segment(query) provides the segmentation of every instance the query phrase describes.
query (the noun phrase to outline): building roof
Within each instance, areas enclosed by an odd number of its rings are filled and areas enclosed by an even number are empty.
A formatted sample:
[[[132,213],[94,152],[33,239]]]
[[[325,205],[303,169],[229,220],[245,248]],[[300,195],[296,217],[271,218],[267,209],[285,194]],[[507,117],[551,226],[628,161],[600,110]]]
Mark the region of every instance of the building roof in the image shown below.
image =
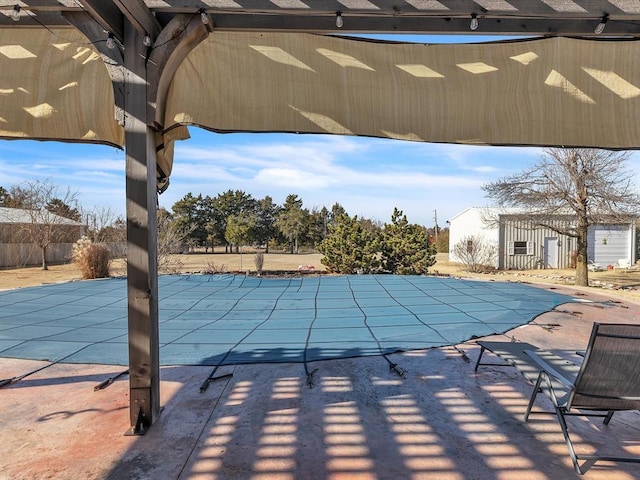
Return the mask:
[[[32,218],[28,210],[24,209],[16,208],[0,207],[0,224],[28,224],[32,223]],[[83,223],[59,216],[49,212],[45,212],[46,218],[51,221],[49,222],[57,225],[78,226],[83,226]]]
[[[484,207],[469,207],[453,216],[449,221],[450,222],[470,211],[477,212],[483,215],[497,218],[511,216],[532,216],[530,217],[539,216],[519,208],[511,208],[491,207],[488,206]],[[566,217],[568,216],[575,217],[575,213],[568,210],[560,211],[551,217],[558,218]],[[636,222],[637,217],[630,218],[626,223],[617,219],[614,224],[632,224]]]

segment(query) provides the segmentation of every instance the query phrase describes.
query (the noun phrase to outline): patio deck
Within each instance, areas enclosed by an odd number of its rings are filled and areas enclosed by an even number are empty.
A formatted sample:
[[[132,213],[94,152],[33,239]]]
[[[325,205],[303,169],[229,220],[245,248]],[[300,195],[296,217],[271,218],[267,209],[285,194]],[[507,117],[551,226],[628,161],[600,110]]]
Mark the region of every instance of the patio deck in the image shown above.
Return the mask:
[[[580,478],[573,471],[560,429],[553,417],[534,418],[525,424],[522,419],[531,387],[513,368],[483,367],[475,375],[472,369],[480,349],[472,343],[389,355],[407,374],[402,380],[380,356],[327,360],[314,363],[314,388],[308,388],[302,364],[273,364],[222,366],[215,375],[234,374],[213,382],[203,394],[198,388],[212,370],[205,366],[166,366],[161,369],[161,402],[165,410],[145,437],[124,437],[129,422],[128,382],[125,375],[103,390],[93,392],[95,384],[120,372],[123,368],[104,365],[56,364],[0,390],[0,479],[326,479],[394,479],[398,478],[469,479],[639,479],[639,465],[598,462]],[[586,346],[592,322],[639,322],[640,304],[628,302],[605,304],[566,304],[526,325],[510,331],[507,335],[549,349],[573,352]],[[569,420],[579,450],[640,455],[640,414],[635,411],[616,414],[608,427],[577,417]],[[32,360],[1,358],[2,378],[12,377],[48,364]],[[572,288],[553,288],[556,292],[599,301],[609,299]],[[472,362],[466,362],[458,349],[464,351]]]

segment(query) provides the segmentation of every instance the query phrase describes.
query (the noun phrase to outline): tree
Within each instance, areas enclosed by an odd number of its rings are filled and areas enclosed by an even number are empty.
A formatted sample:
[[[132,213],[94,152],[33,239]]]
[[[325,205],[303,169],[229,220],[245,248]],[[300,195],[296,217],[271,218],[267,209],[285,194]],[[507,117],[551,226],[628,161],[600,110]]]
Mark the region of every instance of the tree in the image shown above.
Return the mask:
[[[42,270],[49,270],[46,255],[48,246],[56,240],[60,241],[62,233],[61,225],[68,224],[70,220],[63,215],[73,212],[77,212],[76,203],[77,193],[72,193],[68,188],[64,195],[60,196],[58,192],[59,188],[47,180],[33,180],[11,188],[10,195],[27,213],[31,222],[21,227],[31,241],[41,249]]]
[[[303,201],[294,194],[288,195],[276,221],[276,225],[280,231],[290,243],[290,253],[298,253],[299,241],[305,233],[307,227],[306,218],[308,212],[302,209]]]
[[[207,195],[200,200],[198,204],[198,215],[204,225],[203,225],[205,236],[205,240],[204,245],[206,254],[208,252],[208,248],[211,247],[213,253],[215,245],[216,236],[218,229],[218,225],[216,219],[215,207],[213,198]]]
[[[188,242],[190,232],[184,229],[184,225],[181,226],[171,219],[171,216],[167,210],[163,208],[158,208],[157,213],[158,236],[157,239],[157,259],[158,271],[161,273],[178,273],[184,265],[179,256],[173,254],[182,252],[186,243]]]
[[[116,244],[125,244],[127,240],[126,222],[122,217],[118,217],[109,224],[102,224],[103,226],[98,229],[93,240],[97,242]],[[97,220],[97,225],[101,225],[100,220]]]
[[[562,148],[547,148],[537,163],[529,169],[483,186],[488,197],[501,207],[514,207],[528,213],[522,214],[534,224],[576,239],[576,285],[588,286],[587,243],[589,225],[606,224],[627,222],[640,211],[640,199],[632,182],[633,174],[627,170],[628,152],[614,152],[594,149]],[[565,226],[550,221],[558,214],[568,214],[575,217],[575,222]]]
[[[126,242],[126,222],[120,217],[109,207],[95,207],[87,211],[83,210],[80,215],[86,227],[86,231],[85,235],[93,242],[98,243],[121,243]]]
[[[402,275],[415,274],[426,274],[429,267],[435,264],[435,256],[436,252],[435,245],[431,242],[426,228],[416,224],[410,224],[402,211],[394,208],[390,224],[385,224],[382,234],[382,240],[381,258],[383,271]]]
[[[229,217],[244,212],[251,212],[255,213],[256,209],[256,201],[251,195],[239,190],[234,191],[229,190],[219,195],[212,201],[215,214],[216,234],[216,240],[225,245],[225,252],[229,249],[230,245],[226,240],[226,222]]]
[[[474,273],[484,273],[495,269],[497,253],[497,246],[480,236],[475,235],[471,235],[463,238],[453,246],[453,253],[456,259],[464,265],[466,271]]]
[[[46,206],[46,210],[62,217],[77,221],[81,221],[81,215],[79,209],[69,205],[62,200],[58,198],[53,198],[48,202]]]
[[[358,273],[375,273],[379,266],[378,254],[380,245],[378,234],[368,229],[358,217],[351,218],[346,213],[336,217],[328,227],[327,237],[317,247],[318,251],[324,255],[320,262],[331,272],[349,274]]]
[[[207,236],[206,227],[206,221],[201,214],[202,195],[194,196],[190,192],[181,199],[174,203],[172,207],[172,214],[170,218],[175,227],[184,234],[184,238],[190,246],[201,246],[205,244]]]
[[[227,218],[226,223],[225,237],[228,243],[239,247],[240,259],[240,267],[242,270],[242,249],[241,247],[247,244],[253,239],[256,220],[254,216],[242,212],[236,215],[232,215]]]
[[[11,207],[10,202],[11,204],[11,197],[9,191],[4,188],[4,187],[0,186],[0,207]]]
[[[307,217],[307,234],[305,243],[310,244],[313,248],[317,248],[317,245],[326,237],[328,229],[328,211],[325,206],[319,210],[314,207]]]
[[[256,222],[254,231],[255,235],[255,239],[258,245],[265,245],[265,250],[267,254],[269,251],[269,241],[277,235],[278,231],[275,223],[280,208],[275,204],[270,196],[266,196],[265,198],[257,202]]]
[[[449,251],[449,232],[450,234],[449,228],[444,228],[442,229],[438,229],[438,234],[437,238],[434,243],[435,243],[436,249],[438,253],[443,253]]]

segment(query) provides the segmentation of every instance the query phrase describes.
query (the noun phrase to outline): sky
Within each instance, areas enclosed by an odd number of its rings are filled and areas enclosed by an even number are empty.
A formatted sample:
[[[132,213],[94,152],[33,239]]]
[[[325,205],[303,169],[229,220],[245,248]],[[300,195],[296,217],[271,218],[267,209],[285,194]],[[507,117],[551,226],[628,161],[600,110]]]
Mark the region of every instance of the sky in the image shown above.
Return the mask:
[[[256,198],[270,196],[281,205],[289,194],[297,194],[306,208],[331,206],[338,201],[349,214],[389,222],[395,206],[403,211],[410,222],[433,227],[435,217],[442,228],[448,219],[467,208],[487,204],[481,186],[506,174],[524,169],[538,158],[541,150],[534,148],[487,147],[421,143],[394,140],[326,135],[260,134],[216,134],[192,127],[192,139],[177,143],[170,186],[159,198],[159,205],[168,209],[188,193],[216,196],[227,190],[242,190]],[[84,209],[109,208],[118,215],[125,215],[125,163],[123,151],[112,147],[17,140],[0,142],[0,186],[8,188],[28,180],[47,180],[60,188],[61,197],[69,190],[78,193],[78,202]]]
[[[540,158],[543,149],[523,147],[493,147],[422,143],[396,140],[328,135],[260,134],[218,134],[190,127],[191,139],[176,143],[170,187],[159,197],[159,206],[169,209],[188,193],[215,196],[227,190],[241,190],[259,199],[268,195],[281,205],[289,194],[297,194],[307,209],[329,207],[338,202],[351,214],[388,223],[395,207],[403,211],[410,222],[432,227],[436,219],[439,227],[446,227],[446,221],[467,208],[488,205],[481,186],[505,176],[528,168]],[[78,201],[84,211],[109,207],[115,215],[125,217],[125,156],[122,150],[106,146],[20,140],[0,141],[0,186],[7,189],[28,180],[47,180],[58,186],[63,196],[67,189],[78,194]],[[478,41],[480,37],[420,37],[376,36],[376,38],[429,42]],[[640,173],[640,154],[634,154],[630,166]]]

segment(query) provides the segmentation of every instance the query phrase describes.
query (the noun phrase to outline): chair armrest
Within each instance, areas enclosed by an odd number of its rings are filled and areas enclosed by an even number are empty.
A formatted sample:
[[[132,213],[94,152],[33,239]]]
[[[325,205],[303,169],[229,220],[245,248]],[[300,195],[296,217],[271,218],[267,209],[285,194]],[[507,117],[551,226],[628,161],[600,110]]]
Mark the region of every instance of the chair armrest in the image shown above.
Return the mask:
[[[567,387],[571,389],[575,387],[574,383],[561,374],[535,352],[531,350],[525,350],[525,354],[527,354],[541,369]]]

